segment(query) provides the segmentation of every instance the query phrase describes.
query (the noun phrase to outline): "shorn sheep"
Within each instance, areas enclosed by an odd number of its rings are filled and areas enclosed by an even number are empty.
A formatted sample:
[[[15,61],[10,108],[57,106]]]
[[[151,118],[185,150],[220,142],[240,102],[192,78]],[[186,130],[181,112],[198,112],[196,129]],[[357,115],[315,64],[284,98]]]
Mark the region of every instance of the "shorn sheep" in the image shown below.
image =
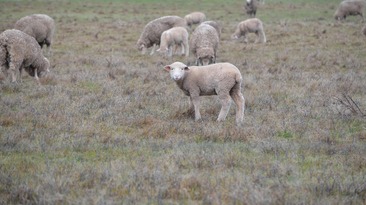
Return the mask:
[[[346,19],[347,16],[352,15],[360,15],[364,22],[363,11],[365,5],[365,1],[363,0],[343,0],[339,5],[334,15],[334,18],[337,20],[341,20]]]
[[[55,31],[55,25],[54,21],[50,16],[43,14],[31,14],[33,15],[26,16],[18,20],[15,24],[14,28],[23,32],[35,38],[41,47],[42,49],[45,44],[47,46],[48,52],[50,51],[50,47],[52,43],[53,36]]]
[[[247,14],[251,17],[255,17],[256,15],[258,4],[257,0],[246,0],[245,3],[244,8]]]
[[[217,121],[224,121],[231,106],[231,100],[232,98],[236,105],[236,124],[239,125],[243,122],[245,105],[245,100],[241,92],[242,75],[241,74],[237,67],[229,63],[220,63],[204,66],[194,66],[188,67],[184,64],[180,62],[176,62],[170,65],[167,65],[163,68],[170,73],[171,79],[175,81],[177,85],[186,95],[190,97],[191,106],[190,109],[195,111],[195,121],[201,120],[201,115],[199,109],[200,104],[199,99],[200,96],[218,95],[222,105]]]
[[[218,34],[219,40],[221,36],[221,26],[215,21],[205,21],[200,24],[207,24],[215,28]]]
[[[37,41],[34,38],[23,32],[15,29],[10,29],[12,30],[7,30],[0,34],[0,68],[7,76],[7,71],[10,71],[11,75],[11,82],[16,82],[16,73],[18,69],[20,73],[20,82],[22,82],[22,70],[24,69],[32,76],[38,81],[38,77],[41,77],[45,75],[49,72],[50,63],[49,63],[48,59],[43,56],[41,48]]]
[[[205,20],[206,19],[206,15],[204,13],[200,12],[193,12],[191,13],[186,15],[184,18],[186,20],[187,24],[187,26],[191,27],[194,24],[199,24]]]
[[[178,16],[165,16],[158,18],[149,22],[144,28],[137,42],[137,47],[140,52],[145,55],[147,48],[153,47],[151,51],[150,55],[153,55],[155,51],[155,46],[160,45],[161,35],[163,32],[171,28],[180,26],[182,27],[186,27],[186,21],[182,18]]]
[[[217,32],[214,27],[211,26],[207,24],[200,24],[194,31],[191,35],[190,41],[190,45],[192,53],[195,55],[196,61],[196,65],[206,65],[211,64],[216,62],[216,55],[219,43],[219,37]]]
[[[265,35],[262,21],[257,18],[252,18],[241,22],[237,25],[236,30],[232,36],[233,39],[238,39],[242,36],[244,36],[244,42],[246,43],[248,42],[247,37],[246,35],[249,33],[255,33],[257,36],[258,37],[255,43],[266,43],[266,37]]]
[[[173,53],[173,51],[175,47],[180,45],[181,49],[182,49],[181,54],[186,56],[187,58],[189,55],[189,46],[188,41],[189,35],[187,29],[183,27],[174,27],[170,29],[163,32],[161,36],[160,47],[157,51],[161,53],[163,53],[167,56],[171,57]]]

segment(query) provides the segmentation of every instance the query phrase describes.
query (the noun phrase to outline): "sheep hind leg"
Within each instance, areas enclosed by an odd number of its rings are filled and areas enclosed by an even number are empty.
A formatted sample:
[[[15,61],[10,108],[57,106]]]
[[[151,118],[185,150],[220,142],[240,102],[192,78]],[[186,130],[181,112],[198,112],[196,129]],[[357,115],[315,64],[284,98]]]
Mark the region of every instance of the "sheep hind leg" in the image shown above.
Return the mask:
[[[230,95],[224,94],[220,94],[222,95],[219,95],[220,100],[222,105],[219,115],[217,119],[218,122],[224,121],[225,120],[231,105],[231,102]]]
[[[18,70],[20,71],[20,81],[22,81],[21,76],[21,71],[20,65],[21,67],[20,63],[16,62],[10,62],[9,65],[9,69],[11,76],[11,81],[12,83],[16,83],[16,75],[18,74],[16,74]],[[20,68],[20,69],[16,69],[19,68]]]
[[[233,100],[236,105],[236,124],[238,125],[242,123],[243,122],[245,106],[245,100],[242,94],[239,89],[234,89],[230,94]]]

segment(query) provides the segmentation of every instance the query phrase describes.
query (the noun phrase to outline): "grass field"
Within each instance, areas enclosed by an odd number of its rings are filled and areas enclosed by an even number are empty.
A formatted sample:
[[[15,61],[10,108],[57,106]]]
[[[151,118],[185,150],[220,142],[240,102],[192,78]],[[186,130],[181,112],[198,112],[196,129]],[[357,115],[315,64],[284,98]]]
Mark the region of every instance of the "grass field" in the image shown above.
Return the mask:
[[[61,1],[52,0],[36,1],[19,0],[9,1],[0,0],[0,31],[11,28],[17,19],[32,13],[46,13],[55,19],[57,29],[49,58],[52,66],[51,73],[41,80],[41,87],[29,75],[24,74],[22,83],[12,84],[1,75],[0,82],[0,204],[366,204],[366,37],[361,34],[362,23],[360,17],[350,17],[343,22],[336,22],[332,16],[339,2],[334,0],[268,0],[258,9],[257,16],[263,21],[268,42],[264,44],[253,44],[256,36],[250,35],[248,44],[230,38],[237,23],[248,18],[243,11],[243,0],[198,0],[163,1],[159,0]],[[163,66],[176,61],[193,64],[195,58],[174,57],[169,59],[158,56],[140,55],[135,45],[145,24],[156,17],[173,14],[182,16],[197,10],[205,12],[209,20],[218,21],[223,27],[217,62],[231,62],[239,68],[243,76],[243,93],[246,100],[245,121],[242,127],[235,126],[235,105],[232,106],[225,122],[215,122],[220,109],[218,97],[201,97],[202,122],[194,122],[193,116],[186,114],[190,101],[163,70]]]

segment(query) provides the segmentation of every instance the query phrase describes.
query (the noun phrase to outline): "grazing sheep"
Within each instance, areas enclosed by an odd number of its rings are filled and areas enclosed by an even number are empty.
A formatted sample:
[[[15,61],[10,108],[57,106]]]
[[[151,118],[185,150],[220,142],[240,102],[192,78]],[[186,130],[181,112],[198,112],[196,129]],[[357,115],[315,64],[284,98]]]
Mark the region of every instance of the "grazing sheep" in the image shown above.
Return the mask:
[[[12,30],[7,30],[0,34],[0,70],[4,70],[6,74],[9,69],[11,76],[11,82],[16,82],[16,71],[19,70],[20,72],[20,82],[22,82],[22,73],[23,67],[32,77],[33,75],[38,82],[38,77],[42,77],[49,72],[50,63],[49,63],[48,59],[43,56],[41,48],[37,41],[34,38],[23,32],[15,29],[10,29]]]
[[[149,22],[144,28],[137,42],[137,46],[138,50],[142,52],[142,54],[145,54],[147,49],[153,46],[152,50],[150,54],[151,55],[155,54],[154,53],[156,45],[160,45],[161,35],[163,32],[171,28],[180,26],[182,27],[186,27],[186,21],[182,18],[178,16],[165,16],[158,18]]]
[[[201,12],[193,12],[191,13],[186,15],[184,18],[186,21],[188,26],[190,27],[194,24],[199,24],[205,20],[206,18],[205,14]]]
[[[43,14],[34,14],[32,15],[26,16],[18,20],[15,24],[14,28],[23,32],[35,38],[41,47],[42,49],[44,44],[45,45],[46,45],[49,53],[55,29],[55,25],[54,21],[50,16]]]
[[[201,116],[199,110],[199,96],[203,96],[218,95],[222,105],[217,121],[224,121],[230,108],[231,102],[231,98],[233,99],[236,105],[236,123],[241,124],[244,116],[245,102],[244,98],[241,92],[242,75],[241,74],[237,67],[229,63],[220,63],[198,67],[196,66],[188,67],[184,64],[180,62],[176,62],[163,68],[170,73],[170,77],[174,80],[179,88],[188,96],[190,96],[191,108],[195,113],[195,121],[201,120]]]
[[[362,34],[366,36],[366,24],[362,29]]]
[[[215,28],[218,34],[219,40],[221,36],[221,26],[215,21],[205,21],[200,24],[207,24]]]
[[[245,10],[248,15],[252,18],[256,16],[256,15],[258,4],[257,0],[246,0],[244,7]]]
[[[157,51],[161,53],[165,53],[167,57],[168,56],[171,57],[173,53],[173,49],[176,45],[180,45],[182,49],[182,50],[181,54],[186,56],[187,58],[189,55],[189,50],[188,39],[189,35],[186,28],[182,27],[174,27],[170,29],[163,32],[161,36],[160,47]]]
[[[258,37],[255,43],[266,43],[266,39],[263,27],[263,25],[262,21],[257,18],[251,18],[253,19],[248,19],[239,23],[237,26],[235,33],[232,36],[233,39],[237,39],[241,37],[242,36],[244,36],[244,42],[246,43],[248,42],[246,37],[247,33],[255,33],[257,36]]]
[[[216,56],[217,50],[219,43],[219,37],[217,32],[214,27],[211,26],[207,24],[200,24],[194,31],[191,36],[190,43],[191,50],[194,55],[195,55],[196,59],[196,65],[206,65],[217,62],[216,61]]]
[[[347,16],[352,15],[360,15],[364,22],[363,11],[365,5],[365,1],[363,0],[345,0],[341,2],[334,15],[334,18],[337,20],[341,20],[346,19]]]

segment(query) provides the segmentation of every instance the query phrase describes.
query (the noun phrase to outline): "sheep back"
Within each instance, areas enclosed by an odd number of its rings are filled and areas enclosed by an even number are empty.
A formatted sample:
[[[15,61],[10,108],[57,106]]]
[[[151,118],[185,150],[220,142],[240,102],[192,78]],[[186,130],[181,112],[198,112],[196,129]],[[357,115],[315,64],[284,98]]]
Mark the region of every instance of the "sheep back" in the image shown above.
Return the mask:
[[[32,15],[26,16],[18,20],[15,24],[14,28],[24,32],[25,33],[35,38],[42,48],[45,43],[48,47],[51,45],[55,29],[55,25],[54,21],[50,16],[43,14],[34,14]]]
[[[205,21],[200,24],[207,24],[215,28],[218,34],[219,39],[221,35],[221,26],[215,21]]]

